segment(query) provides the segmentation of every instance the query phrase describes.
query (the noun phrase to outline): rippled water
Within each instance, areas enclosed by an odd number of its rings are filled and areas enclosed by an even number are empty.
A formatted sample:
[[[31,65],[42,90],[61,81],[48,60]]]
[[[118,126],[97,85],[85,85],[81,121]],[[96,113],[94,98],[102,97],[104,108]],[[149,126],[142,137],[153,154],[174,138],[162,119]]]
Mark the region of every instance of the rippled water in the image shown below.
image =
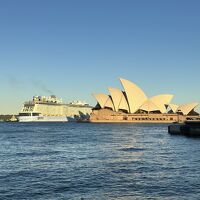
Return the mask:
[[[153,199],[200,199],[200,139],[189,138],[182,136],[172,136],[167,133],[167,125],[146,125],[124,124],[106,124],[46,123],[21,124],[19,123],[0,123],[0,199],[5,200],[21,200],[25,199],[30,200],[57,200],[78,199],[116,200]]]

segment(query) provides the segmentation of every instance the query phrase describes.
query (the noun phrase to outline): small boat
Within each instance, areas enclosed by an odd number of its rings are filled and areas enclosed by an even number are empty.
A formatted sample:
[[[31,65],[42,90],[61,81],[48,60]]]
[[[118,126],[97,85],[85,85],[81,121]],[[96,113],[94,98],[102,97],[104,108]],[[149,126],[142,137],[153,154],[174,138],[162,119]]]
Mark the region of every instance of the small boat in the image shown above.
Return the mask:
[[[8,122],[18,122],[18,119],[14,116],[16,115],[12,115],[12,117],[11,118],[6,121]]]

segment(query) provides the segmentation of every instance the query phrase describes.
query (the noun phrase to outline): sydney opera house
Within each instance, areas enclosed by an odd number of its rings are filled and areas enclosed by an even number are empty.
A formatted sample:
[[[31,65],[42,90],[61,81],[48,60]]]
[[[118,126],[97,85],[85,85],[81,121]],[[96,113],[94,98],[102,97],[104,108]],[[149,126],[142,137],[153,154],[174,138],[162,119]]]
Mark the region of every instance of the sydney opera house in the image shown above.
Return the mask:
[[[92,113],[90,119],[91,122],[124,122],[147,123],[163,123],[182,122],[186,120],[199,119],[199,114],[193,110],[198,106],[198,103],[189,103],[181,105],[173,104],[171,103],[173,96],[172,94],[162,94],[155,96],[151,97],[147,97],[143,90],[134,83],[128,80],[120,78],[120,81],[125,91],[121,91],[120,89],[114,88],[109,87],[108,90],[110,94],[109,95],[100,93],[98,94],[93,94],[97,102],[97,104]]]

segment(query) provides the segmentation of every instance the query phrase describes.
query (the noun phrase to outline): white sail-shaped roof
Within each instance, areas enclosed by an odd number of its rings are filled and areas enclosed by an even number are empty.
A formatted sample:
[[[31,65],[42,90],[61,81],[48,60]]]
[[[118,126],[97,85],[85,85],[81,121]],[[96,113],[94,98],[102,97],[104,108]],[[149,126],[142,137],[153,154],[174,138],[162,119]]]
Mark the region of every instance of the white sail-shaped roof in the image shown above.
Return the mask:
[[[150,98],[150,99],[159,109],[161,113],[166,113],[167,111],[166,106],[164,105],[168,105],[171,101],[173,97],[173,95],[169,94],[162,94],[160,95],[154,96]]]
[[[135,84],[128,80],[120,78],[121,83],[123,86],[127,96],[129,106],[130,110],[131,113],[135,113],[144,103],[147,99],[147,98],[144,92]]]
[[[127,110],[129,113],[129,109],[127,101],[122,91],[116,88],[113,88],[109,87],[108,89],[111,95],[113,102],[115,110],[115,111],[119,111],[120,109]]]
[[[182,112],[184,115],[188,115],[194,108],[198,106],[198,103],[194,102],[195,103],[191,103],[180,105],[177,110],[178,112]]]
[[[101,93],[97,94],[93,94],[93,95],[101,107],[101,108],[108,107],[113,109],[114,111],[114,106],[111,99],[108,95]]]
[[[168,105],[173,112],[174,113],[176,113],[179,106],[175,104],[170,104]]]
[[[150,99],[146,101],[140,108],[140,109],[148,112],[155,111],[159,110],[159,106],[158,108]]]

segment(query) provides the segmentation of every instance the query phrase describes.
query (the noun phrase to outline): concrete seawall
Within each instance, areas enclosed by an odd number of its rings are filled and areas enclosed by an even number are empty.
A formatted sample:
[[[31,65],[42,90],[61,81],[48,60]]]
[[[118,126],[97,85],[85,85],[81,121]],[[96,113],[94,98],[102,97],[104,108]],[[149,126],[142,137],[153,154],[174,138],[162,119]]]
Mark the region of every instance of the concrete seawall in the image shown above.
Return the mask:
[[[200,120],[198,121],[187,121],[183,124],[173,124],[168,127],[168,131],[170,134],[174,134],[190,136],[195,137],[200,137]]]

